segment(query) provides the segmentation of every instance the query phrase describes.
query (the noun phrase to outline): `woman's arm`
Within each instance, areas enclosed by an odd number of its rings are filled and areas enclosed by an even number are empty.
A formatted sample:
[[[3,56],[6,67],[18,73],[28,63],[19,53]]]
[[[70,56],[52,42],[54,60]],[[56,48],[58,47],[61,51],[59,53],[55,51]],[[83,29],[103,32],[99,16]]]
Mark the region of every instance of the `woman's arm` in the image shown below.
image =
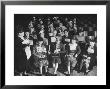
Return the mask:
[[[77,57],[81,52],[80,46],[78,44],[76,51],[75,57]]]

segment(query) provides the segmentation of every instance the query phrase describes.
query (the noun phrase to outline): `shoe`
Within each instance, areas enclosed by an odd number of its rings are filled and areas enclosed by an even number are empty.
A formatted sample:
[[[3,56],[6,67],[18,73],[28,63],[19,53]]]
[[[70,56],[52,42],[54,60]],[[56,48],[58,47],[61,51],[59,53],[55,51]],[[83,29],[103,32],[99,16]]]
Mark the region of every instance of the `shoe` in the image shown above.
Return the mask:
[[[89,72],[85,72],[84,75],[87,75],[88,73]]]
[[[49,72],[46,72],[45,75],[48,76],[49,74]]]
[[[65,75],[68,76],[70,76],[70,74]]]
[[[39,76],[42,76],[42,74],[39,74]]]
[[[25,71],[23,74],[23,76],[28,76],[28,73]]]
[[[57,74],[53,74],[53,76],[57,76]]]
[[[56,74],[54,71],[53,76],[57,76],[57,72]]]

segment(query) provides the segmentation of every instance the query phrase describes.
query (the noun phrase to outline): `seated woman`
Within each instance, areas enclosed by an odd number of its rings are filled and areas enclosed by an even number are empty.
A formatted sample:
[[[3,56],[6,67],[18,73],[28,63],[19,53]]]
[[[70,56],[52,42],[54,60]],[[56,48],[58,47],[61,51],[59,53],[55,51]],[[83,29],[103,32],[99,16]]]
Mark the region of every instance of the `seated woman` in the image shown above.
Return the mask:
[[[40,75],[44,74],[42,72],[43,65],[45,68],[45,73],[49,72],[47,71],[48,67],[48,63],[49,65],[47,58],[47,50],[45,46],[43,44],[43,40],[40,40],[37,45],[37,41],[36,44],[33,49],[33,53],[35,61],[35,63],[34,63],[36,67],[39,67],[40,69]]]

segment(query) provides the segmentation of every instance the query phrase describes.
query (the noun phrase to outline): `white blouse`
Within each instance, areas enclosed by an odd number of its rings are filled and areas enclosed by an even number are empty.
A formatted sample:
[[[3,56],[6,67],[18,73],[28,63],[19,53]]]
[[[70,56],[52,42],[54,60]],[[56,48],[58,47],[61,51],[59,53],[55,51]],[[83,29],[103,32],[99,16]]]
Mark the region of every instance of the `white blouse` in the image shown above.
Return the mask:
[[[87,51],[90,53],[94,53],[94,48],[90,46],[90,48],[89,46]]]
[[[69,43],[70,47],[71,52],[72,50],[76,50],[77,44],[75,43],[74,44],[70,44]]]

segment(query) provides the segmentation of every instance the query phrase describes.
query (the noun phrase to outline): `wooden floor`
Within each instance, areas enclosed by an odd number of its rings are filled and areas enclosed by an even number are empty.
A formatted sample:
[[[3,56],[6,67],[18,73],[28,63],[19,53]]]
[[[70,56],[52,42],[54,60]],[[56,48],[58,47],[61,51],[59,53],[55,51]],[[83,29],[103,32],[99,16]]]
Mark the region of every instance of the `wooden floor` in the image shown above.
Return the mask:
[[[70,75],[71,76],[97,76],[97,67],[93,67],[93,71],[92,69],[87,75],[83,75],[85,74],[82,72],[79,73],[75,70],[72,71]],[[63,72],[60,70],[57,71],[57,76],[66,76],[67,72],[68,71],[63,71]],[[29,71],[31,72],[27,73],[27,76],[39,76],[39,72]],[[53,76],[53,72],[54,72],[53,68],[49,68],[48,70],[49,72],[47,76]],[[15,76],[19,76],[19,73],[15,75]],[[41,75],[44,76],[45,76],[45,74]],[[23,76],[22,74],[21,76]]]

